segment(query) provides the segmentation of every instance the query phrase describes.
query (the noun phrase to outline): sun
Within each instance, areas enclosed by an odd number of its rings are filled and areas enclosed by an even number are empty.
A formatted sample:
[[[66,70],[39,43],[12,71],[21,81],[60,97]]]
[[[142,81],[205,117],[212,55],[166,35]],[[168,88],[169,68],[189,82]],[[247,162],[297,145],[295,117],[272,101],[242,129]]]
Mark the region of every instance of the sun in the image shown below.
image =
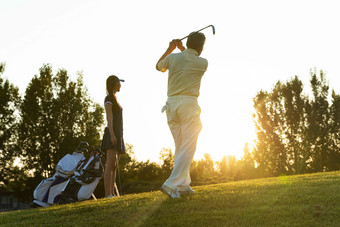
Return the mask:
[[[214,161],[220,161],[225,155],[232,155],[239,159],[243,156],[243,152],[245,144],[248,143],[251,150],[255,139],[255,128],[251,116],[251,112],[248,108],[240,109],[236,113],[228,109],[224,109],[218,106],[207,104],[205,112],[204,108],[206,103],[202,100],[201,105],[202,109],[201,118],[203,127],[199,137],[195,156],[195,160],[199,160],[203,158],[205,153],[209,153]]]

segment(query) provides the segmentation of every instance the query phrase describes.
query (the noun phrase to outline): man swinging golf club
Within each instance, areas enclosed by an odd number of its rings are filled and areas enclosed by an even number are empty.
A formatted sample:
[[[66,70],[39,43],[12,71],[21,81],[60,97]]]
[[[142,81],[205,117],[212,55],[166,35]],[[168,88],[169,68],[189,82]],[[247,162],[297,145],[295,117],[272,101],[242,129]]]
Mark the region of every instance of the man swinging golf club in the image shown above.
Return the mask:
[[[174,166],[171,175],[164,183],[161,189],[162,192],[168,195],[172,198],[179,198],[184,194],[196,193],[190,186],[191,181],[190,174],[190,168],[196,149],[197,140],[202,127],[200,117],[200,107],[197,100],[199,93],[201,78],[207,69],[208,61],[200,56],[206,39],[203,33],[197,32],[191,32],[186,43],[187,49],[184,48],[180,39],[175,39],[170,42],[168,48],[156,64],[156,69],[162,72],[169,70],[168,81],[168,88],[167,92],[168,98],[165,106],[163,107],[162,112],[166,110],[168,124],[174,139],[175,145],[175,155]],[[182,52],[171,54],[176,47]]]

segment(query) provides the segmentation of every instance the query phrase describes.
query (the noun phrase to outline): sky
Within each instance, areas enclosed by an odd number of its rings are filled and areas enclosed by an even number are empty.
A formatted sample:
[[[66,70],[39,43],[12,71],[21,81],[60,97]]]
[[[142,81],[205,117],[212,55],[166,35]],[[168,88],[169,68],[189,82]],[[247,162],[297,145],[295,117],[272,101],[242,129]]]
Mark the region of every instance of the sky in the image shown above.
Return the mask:
[[[210,153],[214,160],[219,160],[225,155],[235,155],[238,159],[242,156],[245,143],[253,144],[256,137],[252,116],[254,112],[252,100],[260,90],[270,90],[278,80],[285,82],[297,74],[305,86],[304,93],[310,92],[309,82],[310,70],[324,70],[331,89],[340,94],[340,37],[339,26],[340,16],[338,12],[337,1],[294,0],[278,1],[253,0],[222,1],[216,0],[202,1],[198,0],[186,1],[128,0],[122,1],[101,0],[0,0],[0,62],[6,62],[6,69],[3,76],[19,88],[19,92],[23,95],[28,84],[43,64],[48,63],[52,65],[54,72],[62,68],[67,70],[72,80],[77,79],[77,72],[83,72],[84,82],[93,101],[102,104],[106,94],[105,83],[107,76],[114,74],[125,80],[117,97],[123,108],[125,142],[132,144],[138,161],[159,161],[159,151],[164,147],[174,149],[174,144],[166,120],[166,115],[160,112],[167,98],[167,73],[158,72],[155,68],[155,64],[167,48],[170,41],[175,38],[182,38],[191,32],[212,24],[217,28],[215,36],[210,29],[203,30],[207,40],[201,56],[207,59],[209,63],[208,69],[202,80],[199,101],[202,111],[201,116],[203,128],[199,137],[195,159],[201,159],[205,153]]]

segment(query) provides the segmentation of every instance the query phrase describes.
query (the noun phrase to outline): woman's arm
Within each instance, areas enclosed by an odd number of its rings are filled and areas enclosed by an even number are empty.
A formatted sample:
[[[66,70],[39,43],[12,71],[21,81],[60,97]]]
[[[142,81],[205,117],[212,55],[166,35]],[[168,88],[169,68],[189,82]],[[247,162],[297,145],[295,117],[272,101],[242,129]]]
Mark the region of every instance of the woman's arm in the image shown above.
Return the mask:
[[[110,135],[112,145],[115,145],[117,142],[116,136],[115,136],[113,128],[113,121],[112,104],[110,103],[106,103],[105,106],[106,114],[108,125],[108,127]]]

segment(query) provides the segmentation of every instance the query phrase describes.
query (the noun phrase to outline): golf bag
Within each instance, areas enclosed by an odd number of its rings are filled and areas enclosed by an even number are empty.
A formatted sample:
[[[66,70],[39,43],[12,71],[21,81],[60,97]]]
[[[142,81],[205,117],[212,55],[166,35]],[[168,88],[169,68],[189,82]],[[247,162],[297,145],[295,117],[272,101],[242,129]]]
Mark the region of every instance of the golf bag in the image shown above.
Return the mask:
[[[74,152],[73,151],[72,155],[68,154],[63,157],[58,163],[56,167],[56,173],[50,178],[41,181],[34,191],[33,195],[34,199],[33,203],[44,207],[52,205],[60,202],[62,189],[64,188],[67,182],[68,178],[74,175],[74,171],[76,168],[79,162],[85,159],[84,155],[82,153]]]
[[[61,195],[61,199],[60,203],[67,203],[86,200],[90,198],[92,194],[100,180],[103,175],[104,169],[101,158],[103,154],[99,150],[93,149],[88,159],[85,159],[79,162],[77,166],[73,176],[68,179],[65,186],[62,190]]]
[[[42,180],[33,193],[34,199],[34,206],[40,206],[45,207],[54,204],[73,202],[86,200],[90,198],[103,174],[103,166],[101,160],[102,153],[95,150],[91,151],[90,157],[86,159],[82,153],[89,151],[84,147],[89,145],[85,142],[81,142],[76,151],[71,154],[73,155],[68,154],[63,157],[58,163],[56,167],[56,172],[54,176],[45,180]]]

